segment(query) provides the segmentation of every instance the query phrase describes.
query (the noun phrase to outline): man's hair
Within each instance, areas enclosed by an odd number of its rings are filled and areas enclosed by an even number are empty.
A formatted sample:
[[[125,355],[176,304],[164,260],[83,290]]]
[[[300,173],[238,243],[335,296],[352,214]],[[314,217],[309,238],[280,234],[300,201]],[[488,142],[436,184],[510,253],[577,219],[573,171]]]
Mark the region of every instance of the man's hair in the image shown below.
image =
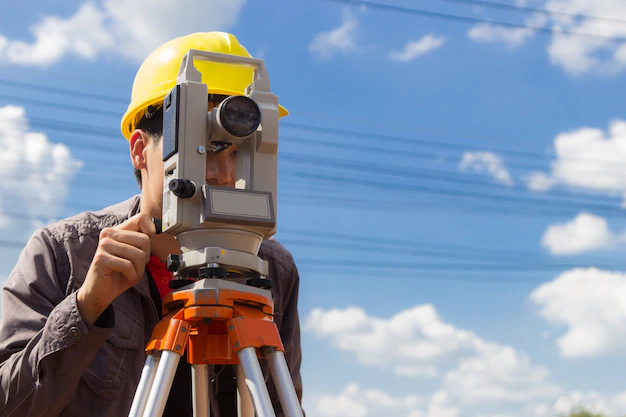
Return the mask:
[[[135,128],[143,131],[151,137],[154,143],[158,142],[162,136],[163,124],[163,111],[162,106],[149,106],[141,120],[137,123]],[[134,168],[134,175],[138,184],[140,189],[142,188],[141,170]]]

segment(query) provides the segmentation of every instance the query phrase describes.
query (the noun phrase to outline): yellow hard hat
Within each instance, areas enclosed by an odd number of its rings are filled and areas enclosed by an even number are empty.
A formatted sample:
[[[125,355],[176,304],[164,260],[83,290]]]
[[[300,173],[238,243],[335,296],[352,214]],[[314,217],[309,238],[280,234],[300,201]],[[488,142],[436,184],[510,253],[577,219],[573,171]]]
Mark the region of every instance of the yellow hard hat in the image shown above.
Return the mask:
[[[222,32],[205,32],[192,34],[169,41],[153,51],[142,64],[136,75],[132,90],[131,101],[121,123],[121,132],[128,141],[136,125],[144,115],[149,106],[159,105],[175,85],[183,56],[191,49],[230,54],[247,57],[252,57],[238,41],[234,35]],[[208,94],[229,95],[243,95],[246,88],[253,80],[254,74],[254,68],[239,65],[210,62],[197,60],[195,64],[196,69],[202,74],[202,82],[208,85]],[[279,118],[287,115],[288,111],[283,107],[279,105]]]

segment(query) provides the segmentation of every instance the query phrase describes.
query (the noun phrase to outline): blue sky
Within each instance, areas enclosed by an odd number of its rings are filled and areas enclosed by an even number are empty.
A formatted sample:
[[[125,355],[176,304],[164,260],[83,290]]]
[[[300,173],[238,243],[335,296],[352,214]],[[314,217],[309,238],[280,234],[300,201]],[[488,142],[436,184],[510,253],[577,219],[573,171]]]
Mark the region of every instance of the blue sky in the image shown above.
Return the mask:
[[[235,34],[254,56],[265,59],[274,92],[291,114],[281,121],[278,238],[292,252],[301,273],[300,308],[304,362],[302,368],[308,417],[553,417],[582,405],[609,415],[626,415],[626,378],[623,374],[626,322],[626,273],[621,262],[625,248],[626,152],[625,78],[626,62],[626,2],[619,0],[500,1],[504,4],[550,10],[549,14],[513,12],[437,0],[417,2],[398,0],[384,4],[542,28],[552,33],[430,18],[326,1],[152,1],[142,0],[66,1],[34,0],[27,5],[0,3],[0,176],[0,281],[8,276],[23,244],[38,226],[84,210],[96,210],[137,193],[119,121],[127,106],[134,73],[149,51],[170,38],[196,31],[225,30]]]

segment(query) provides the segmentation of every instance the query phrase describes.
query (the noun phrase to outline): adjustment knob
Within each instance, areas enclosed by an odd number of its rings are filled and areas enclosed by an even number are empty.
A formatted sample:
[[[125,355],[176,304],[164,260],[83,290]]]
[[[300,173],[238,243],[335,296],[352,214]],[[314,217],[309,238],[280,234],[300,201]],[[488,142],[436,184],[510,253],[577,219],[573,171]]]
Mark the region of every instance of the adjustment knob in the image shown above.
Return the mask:
[[[190,198],[194,195],[195,191],[195,186],[192,181],[185,179],[174,179],[169,182],[169,188],[177,197],[182,198]]]
[[[176,272],[179,268],[181,263],[180,262],[180,256],[176,254],[169,254],[166,261],[166,267],[168,271],[172,272]]]
[[[246,281],[246,284],[255,287],[265,289],[271,289],[273,286],[273,282],[272,280],[265,277],[260,277],[258,278],[251,278]]]

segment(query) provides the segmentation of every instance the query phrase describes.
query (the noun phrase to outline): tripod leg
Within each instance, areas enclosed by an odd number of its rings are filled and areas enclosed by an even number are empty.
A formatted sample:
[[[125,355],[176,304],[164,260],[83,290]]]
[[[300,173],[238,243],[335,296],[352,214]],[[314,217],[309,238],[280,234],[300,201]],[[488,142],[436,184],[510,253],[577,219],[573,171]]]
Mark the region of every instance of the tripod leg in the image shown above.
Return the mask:
[[[195,365],[194,363],[192,371],[192,391],[193,413],[193,417],[210,417],[209,390],[209,374],[208,365]]]
[[[286,417],[303,417],[302,409],[299,402],[283,352],[270,348],[263,348],[264,356],[268,361],[271,374],[278,392],[281,405]]]
[[[254,417],[254,409],[250,393],[247,387],[244,374],[241,366],[236,366],[237,372],[238,411],[238,417]]]
[[[147,403],[149,394],[153,384],[160,359],[160,351],[147,356],[147,357],[133,401],[129,415],[129,417],[142,417]]]
[[[271,402],[269,396],[268,390],[266,386],[254,347],[248,347],[241,350],[237,353],[245,378],[245,382],[252,398],[258,417],[275,417],[275,413]]]
[[[174,352],[165,350],[162,355],[148,400],[143,417],[162,417],[179,361],[182,355]]]

